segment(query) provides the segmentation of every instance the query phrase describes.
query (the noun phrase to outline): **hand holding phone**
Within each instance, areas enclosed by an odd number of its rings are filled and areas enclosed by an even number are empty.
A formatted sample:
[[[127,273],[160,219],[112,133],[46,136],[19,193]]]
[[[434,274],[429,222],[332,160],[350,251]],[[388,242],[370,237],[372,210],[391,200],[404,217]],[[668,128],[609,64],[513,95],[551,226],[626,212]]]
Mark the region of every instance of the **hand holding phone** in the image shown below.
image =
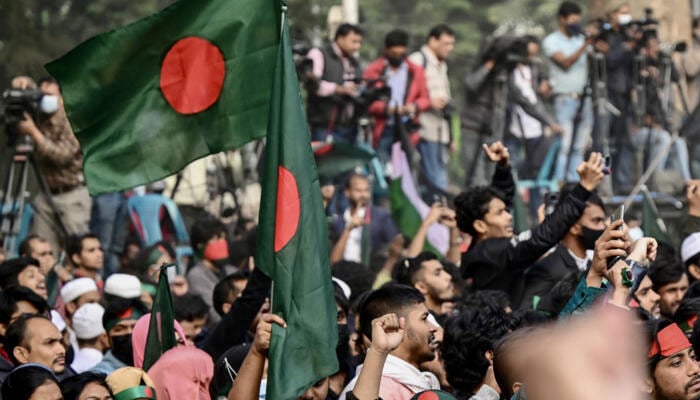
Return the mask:
[[[624,231],[624,221],[625,207],[623,203],[615,212],[614,211],[611,222],[623,221],[616,230],[620,231]],[[609,269],[613,267],[617,262],[625,258],[621,256],[614,256],[607,259],[607,268]]]

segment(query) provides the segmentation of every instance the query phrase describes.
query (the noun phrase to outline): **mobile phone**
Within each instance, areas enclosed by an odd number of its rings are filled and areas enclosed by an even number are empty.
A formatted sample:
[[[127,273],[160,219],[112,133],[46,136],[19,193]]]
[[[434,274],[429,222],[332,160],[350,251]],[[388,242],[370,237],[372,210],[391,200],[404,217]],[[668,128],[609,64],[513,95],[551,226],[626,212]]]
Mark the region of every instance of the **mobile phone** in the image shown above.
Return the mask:
[[[611,223],[620,220],[624,220],[625,208],[624,204],[613,212]],[[615,256],[607,258],[607,265],[608,269],[612,268],[617,262],[625,259],[621,256]],[[617,228],[617,230],[622,231],[624,228],[624,224]]]
[[[545,215],[549,215],[553,212],[557,205],[559,200],[559,192],[547,192],[544,196],[545,211]]]
[[[604,158],[604,167],[602,172],[606,175],[610,175],[611,173],[611,159],[610,155],[605,155]]]

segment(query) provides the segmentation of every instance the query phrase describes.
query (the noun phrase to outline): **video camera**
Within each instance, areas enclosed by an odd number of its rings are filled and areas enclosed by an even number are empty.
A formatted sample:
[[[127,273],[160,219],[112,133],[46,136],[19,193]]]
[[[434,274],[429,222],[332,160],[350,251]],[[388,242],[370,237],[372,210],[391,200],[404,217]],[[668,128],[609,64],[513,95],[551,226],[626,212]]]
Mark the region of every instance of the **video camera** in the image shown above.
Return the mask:
[[[24,120],[24,112],[28,113],[30,116],[35,117],[44,94],[41,90],[37,89],[24,90],[20,89],[6,89],[2,95],[5,105],[0,114],[0,120],[5,127],[5,131],[7,136],[7,142],[8,146],[15,146],[19,135],[16,129],[16,124]]]
[[[495,64],[495,68],[504,68],[511,70],[519,63],[528,63],[528,54],[527,49],[528,39],[522,36],[506,35],[494,37],[484,52],[482,62],[488,60],[493,60]]]

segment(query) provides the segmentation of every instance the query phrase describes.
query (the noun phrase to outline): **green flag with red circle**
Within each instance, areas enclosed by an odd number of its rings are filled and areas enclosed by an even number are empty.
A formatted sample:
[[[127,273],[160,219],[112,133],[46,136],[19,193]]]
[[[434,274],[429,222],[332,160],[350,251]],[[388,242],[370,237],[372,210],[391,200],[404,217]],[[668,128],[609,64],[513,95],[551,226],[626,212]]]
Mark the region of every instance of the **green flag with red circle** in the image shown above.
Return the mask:
[[[287,24],[285,19],[272,91],[262,187],[256,260],[256,266],[273,279],[273,290],[271,300],[272,312],[281,316],[287,323],[286,329],[273,325],[270,351],[266,398],[276,400],[293,400],[318,381],[335,373],[339,369],[335,350],[338,338],[336,321],[337,315],[332,284],[327,237],[327,228],[317,173],[291,49]]]
[[[59,59],[46,65],[46,69],[61,85],[65,110],[84,153],[84,174],[91,195],[116,191],[161,179],[178,171],[192,161],[207,155],[235,148],[266,134],[272,77],[280,35],[280,8],[278,0],[181,0],[156,14],[119,29],[89,39]]]

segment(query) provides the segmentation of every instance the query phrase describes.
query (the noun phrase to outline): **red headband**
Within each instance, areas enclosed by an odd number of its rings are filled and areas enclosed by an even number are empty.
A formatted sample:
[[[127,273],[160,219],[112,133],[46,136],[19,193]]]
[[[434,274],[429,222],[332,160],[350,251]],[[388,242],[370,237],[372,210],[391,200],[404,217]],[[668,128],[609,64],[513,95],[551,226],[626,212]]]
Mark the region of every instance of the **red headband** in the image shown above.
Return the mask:
[[[648,359],[660,354],[663,357],[668,357],[688,348],[691,347],[691,344],[683,332],[677,324],[674,323],[669,325],[656,334],[656,339],[652,344],[651,348],[648,353]]]

